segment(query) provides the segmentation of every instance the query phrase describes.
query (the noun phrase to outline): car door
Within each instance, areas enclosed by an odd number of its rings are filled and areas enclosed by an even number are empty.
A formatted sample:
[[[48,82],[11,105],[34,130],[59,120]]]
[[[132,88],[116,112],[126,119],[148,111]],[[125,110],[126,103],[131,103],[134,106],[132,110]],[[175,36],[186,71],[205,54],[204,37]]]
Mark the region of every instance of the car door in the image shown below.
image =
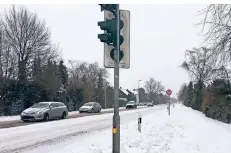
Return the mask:
[[[56,116],[58,117],[62,117],[63,109],[62,111],[63,108],[61,104],[59,103],[55,103],[56,107]]]
[[[98,103],[95,102],[94,105],[95,103],[95,112],[98,112],[99,110]]]
[[[97,112],[97,107],[95,101],[93,104],[93,111],[96,112]]]
[[[98,112],[102,111],[101,110],[101,106],[98,102],[97,104],[98,108]]]
[[[49,117],[52,119],[56,117],[56,107],[55,103],[51,103],[49,107]]]

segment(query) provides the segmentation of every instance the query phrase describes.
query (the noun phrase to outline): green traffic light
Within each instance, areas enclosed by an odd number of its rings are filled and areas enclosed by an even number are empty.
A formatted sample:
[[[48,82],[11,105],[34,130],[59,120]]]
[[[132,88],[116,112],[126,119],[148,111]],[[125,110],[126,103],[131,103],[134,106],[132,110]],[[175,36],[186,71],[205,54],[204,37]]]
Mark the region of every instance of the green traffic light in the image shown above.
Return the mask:
[[[122,60],[124,56],[124,52],[120,50],[119,53],[119,61],[121,61]],[[113,48],[110,53],[110,57],[115,61],[114,48]]]

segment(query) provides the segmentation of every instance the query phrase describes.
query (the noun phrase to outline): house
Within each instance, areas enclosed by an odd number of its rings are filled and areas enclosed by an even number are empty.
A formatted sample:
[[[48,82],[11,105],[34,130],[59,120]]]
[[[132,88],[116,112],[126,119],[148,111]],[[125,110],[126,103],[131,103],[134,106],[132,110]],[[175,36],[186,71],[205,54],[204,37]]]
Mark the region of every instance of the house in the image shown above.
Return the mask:
[[[120,89],[119,92],[119,105],[120,107],[124,107],[128,101],[129,101],[133,98],[130,97],[133,97],[133,93],[132,93],[128,90]],[[106,108],[113,108],[114,100],[114,88],[110,87],[108,87],[105,92],[106,92],[105,97],[106,95],[105,99],[106,97]],[[105,105],[104,103],[104,107],[105,109]]]
[[[126,89],[126,90],[128,93],[128,101],[136,101],[136,95],[132,92],[130,90]]]

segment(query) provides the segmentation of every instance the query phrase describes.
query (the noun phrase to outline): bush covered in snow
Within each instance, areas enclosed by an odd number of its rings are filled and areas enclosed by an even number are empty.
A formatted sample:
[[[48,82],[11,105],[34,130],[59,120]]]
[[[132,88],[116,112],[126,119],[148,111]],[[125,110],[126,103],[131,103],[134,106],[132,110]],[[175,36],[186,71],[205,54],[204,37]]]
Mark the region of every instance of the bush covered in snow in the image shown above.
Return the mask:
[[[231,123],[230,117],[231,113],[231,106],[229,105],[207,105],[205,111],[206,112],[204,112],[207,117],[211,118],[227,123]]]

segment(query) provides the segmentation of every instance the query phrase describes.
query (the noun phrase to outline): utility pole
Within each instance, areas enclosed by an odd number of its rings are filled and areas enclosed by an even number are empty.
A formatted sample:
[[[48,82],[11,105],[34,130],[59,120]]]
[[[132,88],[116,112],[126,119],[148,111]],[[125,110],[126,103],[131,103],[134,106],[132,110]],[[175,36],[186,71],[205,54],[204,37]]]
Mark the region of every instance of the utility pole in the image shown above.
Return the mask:
[[[119,107],[119,66],[120,58],[119,60],[120,42],[120,17],[119,4],[117,4],[116,7],[116,11],[117,29],[117,43],[116,48],[114,51],[115,59],[117,59],[113,61],[115,62],[114,65],[114,107],[113,124],[113,147],[112,149],[113,153],[120,153],[120,124]]]

